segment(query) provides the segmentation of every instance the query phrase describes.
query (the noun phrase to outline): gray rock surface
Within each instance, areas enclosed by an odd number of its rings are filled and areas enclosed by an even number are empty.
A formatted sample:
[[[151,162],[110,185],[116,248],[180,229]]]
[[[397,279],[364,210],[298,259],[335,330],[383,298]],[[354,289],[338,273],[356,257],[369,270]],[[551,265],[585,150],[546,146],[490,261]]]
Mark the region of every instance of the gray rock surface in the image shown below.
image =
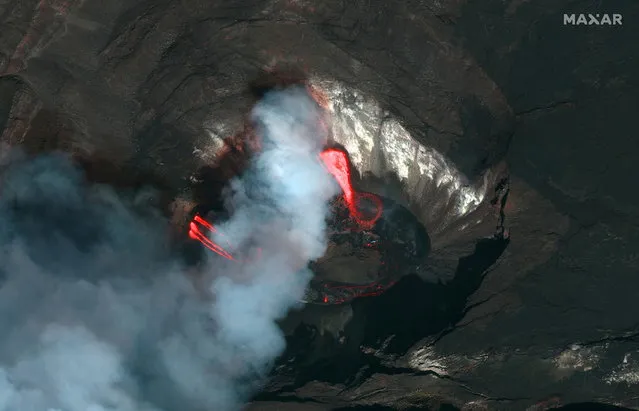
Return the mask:
[[[326,410],[370,405],[407,409],[452,404],[460,409],[539,410],[574,402],[601,402],[639,409],[639,310],[635,301],[639,272],[639,197],[635,188],[638,145],[632,121],[639,104],[639,3],[629,0],[614,2],[523,0],[468,2],[462,0],[389,2],[276,0],[242,1],[0,0],[0,104],[1,148],[19,144],[34,152],[62,149],[126,175],[131,169],[143,182],[161,184],[171,199],[188,199],[192,174],[213,161],[225,138],[241,130],[253,100],[246,86],[264,71],[286,64],[306,70],[312,85],[326,97],[333,115],[333,137],[351,153],[361,188],[380,193],[408,207],[428,230],[434,246],[428,265],[381,296],[335,307],[310,306],[293,314],[281,324],[290,336],[289,349],[269,384],[248,409]],[[623,13],[624,26],[564,26],[562,14],[592,12]]]

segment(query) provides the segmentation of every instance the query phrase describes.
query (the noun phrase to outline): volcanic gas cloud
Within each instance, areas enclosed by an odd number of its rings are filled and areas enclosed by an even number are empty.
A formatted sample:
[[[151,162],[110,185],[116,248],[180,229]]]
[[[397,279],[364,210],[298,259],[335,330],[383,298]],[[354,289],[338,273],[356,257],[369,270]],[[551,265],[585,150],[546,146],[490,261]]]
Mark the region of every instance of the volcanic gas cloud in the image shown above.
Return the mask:
[[[230,218],[215,227],[196,217],[191,235],[225,258],[203,266],[201,284],[207,291],[195,290],[182,265],[167,252],[166,221],[141,206],[135,192],[126,197],[107,187],[91,185],[66,157],[57,155],[32,159],[19,156],[0,164],[0,317],[0,411],[33,410],[85,411],[90,410],[132,411],[238,411],[262,382],[286,343],[276,322],[303,297],[311,275],[307,264],[325,254],[327,205],[340,189],[319,159],[327,137],[320,123],[319,108],[303,89],[294,88],[267,94],[252,111],[252,119],[263,147],[243,175],[229,183],[228,207]],[[209,242],[199,227],[213,231]],[[264,251],[257,260],[255,249]]]

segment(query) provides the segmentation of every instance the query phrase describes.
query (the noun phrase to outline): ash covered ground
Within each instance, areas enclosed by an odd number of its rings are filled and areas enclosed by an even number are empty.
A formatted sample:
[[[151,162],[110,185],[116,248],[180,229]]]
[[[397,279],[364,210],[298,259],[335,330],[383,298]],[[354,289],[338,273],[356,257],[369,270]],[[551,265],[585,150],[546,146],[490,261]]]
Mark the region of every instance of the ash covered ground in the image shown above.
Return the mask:
[[[639,200],[635,188],[637,140],[633,138],[637,95],[639,8],[636,2],[542,1],[409,1],[404,3],[271,1],[182,1],[0,0],[0,167],[0,239],[2,246],[0,409],[84,411],[97,404],[119,410],[221,410],[242,407],[252,410],[446,409],[483,410],[607,409],[639,407],[639,312],[636,307]],[[339,221],[330,223],[319,244],[281,225],[275,232],[262,225],[263,235],[234,238],[248,250],[274,248],[266,257],[299,247],[290,257],[270,264],[296,274],[308,259],[316,270],[288,282],[255,282],[249,262],[234,276],[255,287],[234,288],[223,282],[212,292],[209,269],[236,273],[234,264],[188,240],[188,224],[195,213],[209,214],[219,223],[232,220],[227,199],[244,200],[228,193],[229,182],[250,174],[265,124],[255,129],[254,109],[272,90],[301,85],[312,98],[305,100],[312,116],[297,116],[288,134],[319,137],[323,145],[343,147],[353,165],[353,187],[376,195],[408,219],[396,230],[371,229],[342,232]],[[402,270],[385,271],[386,247],[413,241],[401,236],[412,229],[425,233],[423,250],[400,257]],[[622,13],[623,26],[565,26],[563,13]],[[328,179],[325,187],[305,187],[327,206],[314,212],[331,214],[331,201],[340,191]],[[321,304],[324,285],[373,287],[353,293],[337,289],[328,294],[341,304]],[[299,213],[309,207],[295,191],[287,191],[303,208],[273,207],[317,229]],[[319,304],[303,304],[310,283]],[[229,329],[226,340],[214,331]]]

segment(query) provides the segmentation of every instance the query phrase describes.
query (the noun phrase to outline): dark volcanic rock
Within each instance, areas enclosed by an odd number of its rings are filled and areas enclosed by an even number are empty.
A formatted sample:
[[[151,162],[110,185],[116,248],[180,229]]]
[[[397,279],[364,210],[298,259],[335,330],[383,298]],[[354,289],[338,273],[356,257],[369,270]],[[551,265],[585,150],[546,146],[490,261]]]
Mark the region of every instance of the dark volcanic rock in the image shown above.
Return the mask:
[[[541,410],[564,404],[594,402],[639,408],[639,311],[634,304],[639,267],[639,197],[635,188],[637,142],[632,116],[639,106],[639,5],[636,1],[598,2],[561,0],[417,1],[396,2],[272,0],[176,1],[0,0],[0,127],[0,160],[12,144],[34,153],[59,149],[73,153],[93,180],[125,187],[152,185],[164,193],[159,202],[180,223],[196,204],[214,200],[223,181],[241,169],[242,148],[233,137],[243,133],[248,111],[271,74],[286,66],[295,67],[278,81],[283,84],[307,81],[332,114],[332,142],[347,149],[356,168],[355,182],[359,189],[376,193],[406,207],[428,231],[432,248],[428,261],[381,296],[338,306],[310,306],[281,322],[290,343],[269,384],[248,408],[258,410],[402,409]],[[563,13],[623,13],[624,26],[564,26]],[[221,167],[224,146],[234,160]]]

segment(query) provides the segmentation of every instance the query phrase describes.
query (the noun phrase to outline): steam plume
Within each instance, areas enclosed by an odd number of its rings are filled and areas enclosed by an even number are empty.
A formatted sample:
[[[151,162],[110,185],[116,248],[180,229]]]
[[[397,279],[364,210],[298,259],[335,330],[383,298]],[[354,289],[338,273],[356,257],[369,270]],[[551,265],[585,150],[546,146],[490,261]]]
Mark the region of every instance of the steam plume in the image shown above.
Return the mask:
[[[90,185],[62,154],[30,159],[2,155],[0,191],[0,411],[226,411],[238,409],[258,385],[284,347],[284,339],[275,323],[301,298],[309,277],[307,262],[324,254],[326,202],[338,189],[317,158],[326,137],[314,102],[299,88],[269,94],[256,107],[252,116],[262,139],[263,149],[245,175],[232,183],[228,201],[233,217],[219,226],[241,254],[251,256],[251,250],[261,248],[261,258],[242,263],[211,261],[206,272],[211,298],[202,299],[176,260],[168,257],[162,219],[138,208],[136,193],[117,194],[107,187]]]

